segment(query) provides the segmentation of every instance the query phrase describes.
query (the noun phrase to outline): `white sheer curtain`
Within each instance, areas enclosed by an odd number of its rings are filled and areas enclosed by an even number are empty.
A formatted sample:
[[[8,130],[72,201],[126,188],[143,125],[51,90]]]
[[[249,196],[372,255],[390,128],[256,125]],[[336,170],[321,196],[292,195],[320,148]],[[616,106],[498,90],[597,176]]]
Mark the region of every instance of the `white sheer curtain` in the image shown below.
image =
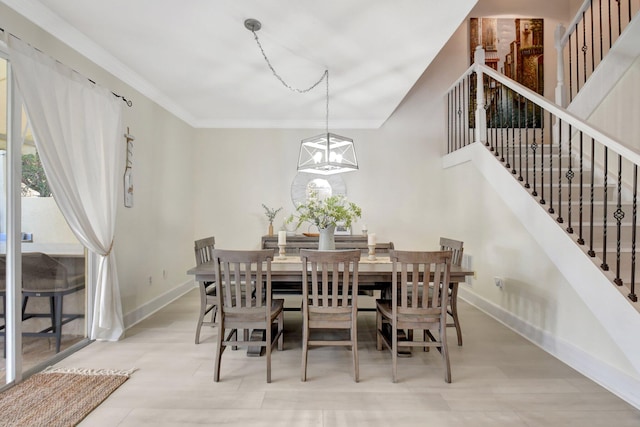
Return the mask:
[[[115,341],[122,336],[124,329],[115,255],[112,251],[120,186],[124,170],[125,149],[121,102],[110,91],[93,84],[86,78],[38,51],[15,37],[9,35],[8,40],[11,66],[26,107],[38,151],[53,195],[62,213],[79,241],[87,248],[99,256],[98,276],[95,291],[93,318],[89,338]]]

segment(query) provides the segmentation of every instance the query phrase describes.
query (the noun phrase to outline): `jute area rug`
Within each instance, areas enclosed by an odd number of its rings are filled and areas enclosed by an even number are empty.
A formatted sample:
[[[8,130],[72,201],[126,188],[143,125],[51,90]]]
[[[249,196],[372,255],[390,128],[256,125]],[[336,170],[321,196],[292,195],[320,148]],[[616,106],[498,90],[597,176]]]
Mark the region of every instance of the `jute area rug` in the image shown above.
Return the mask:
[[[57,368],[51,367],[40,373],[35,374],[23,382],[5,391],[0,394],[0,426],[75,426],[122,384],[127,380],[134,370],[125,371]]]

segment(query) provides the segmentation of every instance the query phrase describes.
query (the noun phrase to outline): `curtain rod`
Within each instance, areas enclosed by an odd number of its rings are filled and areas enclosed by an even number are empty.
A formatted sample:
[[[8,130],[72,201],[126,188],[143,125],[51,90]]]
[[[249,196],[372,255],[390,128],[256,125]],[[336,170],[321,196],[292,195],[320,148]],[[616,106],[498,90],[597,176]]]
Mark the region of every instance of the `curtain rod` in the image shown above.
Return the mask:
[[[132,101],[119,94],[115,92],[111,91],[112,94],[116,97],[122,99],[122,100],[128,107],[132,107]],[[7,34],[8,34],[21,40],[20,38],[11,33],[7,33],[4,28],[0,28],[0,32]],[[90,82],[95,85],[96,83],[95,81],[87,77],[84,77]],[[53,59],[57,62],[66,66],[66,64],[64,64],[56,59]],[[78,73],[78,74],[82,75],[82,74],[74,70],[73,71]],[[43,53],[45,52],[43,52],[36,48],[35,49]]]

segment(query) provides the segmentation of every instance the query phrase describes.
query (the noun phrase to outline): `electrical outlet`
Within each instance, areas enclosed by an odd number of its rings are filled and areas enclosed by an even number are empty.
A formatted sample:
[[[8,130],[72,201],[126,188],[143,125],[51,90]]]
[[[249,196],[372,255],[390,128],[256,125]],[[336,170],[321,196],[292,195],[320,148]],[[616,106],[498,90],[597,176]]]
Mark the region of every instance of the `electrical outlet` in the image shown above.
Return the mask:
[[[167,279],[167,277],[168,275],[166,270],[164,270],[162,271],[163,279]]]
[[[152,276],[148,276],[148,284],[151,285],[153,284],[153,280]]]
[[[495,278],[494,276],[494,280],[496,287],[497,287],[502,290],[504,289],[504,279],[496,276]]]

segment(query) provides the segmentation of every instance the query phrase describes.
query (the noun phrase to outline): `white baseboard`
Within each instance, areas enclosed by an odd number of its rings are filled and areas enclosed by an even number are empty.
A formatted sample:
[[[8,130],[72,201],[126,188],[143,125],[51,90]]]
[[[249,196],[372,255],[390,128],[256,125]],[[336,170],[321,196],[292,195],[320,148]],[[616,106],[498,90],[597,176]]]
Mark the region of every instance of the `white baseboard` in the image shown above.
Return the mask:
[[[507,311],[501,307],[460,286],[458,296],[460,298],[506,326],[566,364],[603,387],[636,408],[640,410],[640,380],[625,373],[595,358],[590,354],[571,344],[554,336],[548,332],[538,328]]]
[[[182,296],[196,287],[194,280],[190,280],[183,283],[177,287],[153,299],[141,306],[131,312],[127,313],[123,316],[124,325],[126,330],[153,314],[175,300]]]

